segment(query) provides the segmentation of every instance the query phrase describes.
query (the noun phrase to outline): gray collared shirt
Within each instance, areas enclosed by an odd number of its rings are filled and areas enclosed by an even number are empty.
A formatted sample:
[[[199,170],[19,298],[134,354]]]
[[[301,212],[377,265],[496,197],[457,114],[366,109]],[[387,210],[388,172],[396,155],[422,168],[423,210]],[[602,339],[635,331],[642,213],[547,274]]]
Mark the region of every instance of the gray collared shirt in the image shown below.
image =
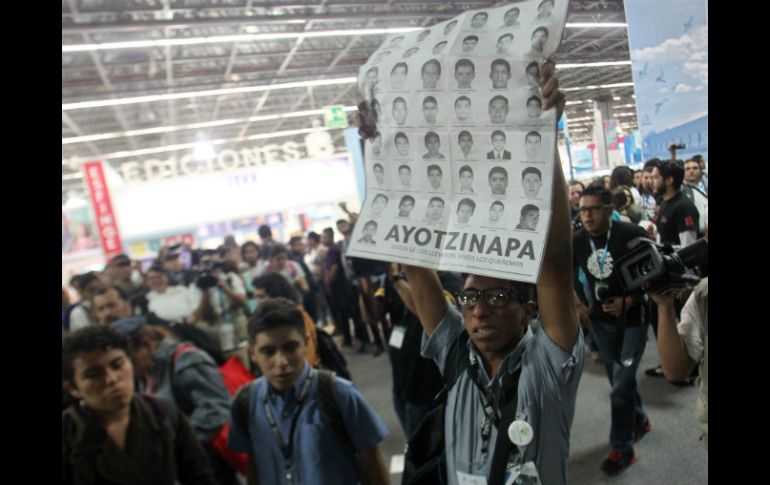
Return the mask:
[[[566,484],[566,467],[569,448],[569,433],[574,414],[577,388],[583,368],[583,337],[581,331],[570,355],[553,342],[537,320],[530,324],[522,341],[503,361],[497,377],[491,382],[482,365],[479,370],[480,380],[492,393],[496,401],[499,397],[500,381],[506,373],[511,374],[520,366],[522,370],[520,375],[516,419],[526,420],[534,429],[534,437],[529,444],[520,448],[525,462],[534,461],[542,484],[553,485]],[[488,456],[482,456],[481,424],[485,417],[478,388],[464,370],[448,393],[444,428],[448,479],[450,485],[458,484],[457,471],[473,475],[488,476],[497,432],[493,426]],[[452,306],[429,338],[424,334],[421,353],[424,357],[434,359],[443,374],[449,347],[464,329],[463,316]],[[469,339],[470,352],[481,358]]]

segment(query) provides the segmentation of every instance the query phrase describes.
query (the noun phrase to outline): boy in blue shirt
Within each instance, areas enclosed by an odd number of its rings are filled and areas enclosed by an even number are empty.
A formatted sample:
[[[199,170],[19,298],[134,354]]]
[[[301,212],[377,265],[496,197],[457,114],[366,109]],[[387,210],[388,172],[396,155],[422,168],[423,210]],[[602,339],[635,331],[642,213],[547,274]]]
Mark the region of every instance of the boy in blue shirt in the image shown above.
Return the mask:
[[[378,445],[388,433],[386,426],[350,381],[340,378],[334,379],[334,390],[345,430],[356,456],[348,452],[322,416],[318,396],[318,372],[306,362],[307,337],[302,316],[295,304],[281,297],[263,301],[252,316],[248,328],[250,357],[263,373],[261,378],[239,392],[248,392],[248,422],[241,422],[237,408],[238,396],[231,408],[232,425],[229,437],[229,447],[249,454],[248,484],[359,483],[362,479],[358,472],[366,474],[367,484],[389,484],[389,475]]]

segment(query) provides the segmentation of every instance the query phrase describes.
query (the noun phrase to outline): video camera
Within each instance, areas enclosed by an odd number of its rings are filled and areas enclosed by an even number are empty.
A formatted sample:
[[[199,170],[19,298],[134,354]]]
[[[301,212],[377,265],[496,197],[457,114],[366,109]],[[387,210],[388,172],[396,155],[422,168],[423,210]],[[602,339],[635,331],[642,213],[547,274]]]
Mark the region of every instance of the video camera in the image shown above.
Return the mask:
[[[670,244],[661,245],[645,237],[640,237],[629,242],[628,247],[631,251],[615,262],[624,289],[628,291],[639,289],[645,292],[652,292],[664,294],[695,286],[701,279],[697,276],[686,273],[687,269],[692,269],[708,262],[708,243],[706,239],[701,239],[690,245],[675,251]]]

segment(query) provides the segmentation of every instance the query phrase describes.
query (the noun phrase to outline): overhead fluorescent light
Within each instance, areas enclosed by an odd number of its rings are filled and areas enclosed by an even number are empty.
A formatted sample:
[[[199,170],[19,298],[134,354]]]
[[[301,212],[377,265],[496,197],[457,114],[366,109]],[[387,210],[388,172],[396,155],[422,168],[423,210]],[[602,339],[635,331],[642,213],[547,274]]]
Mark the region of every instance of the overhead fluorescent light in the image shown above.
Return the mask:
[[[210,44],[219,43],[254,41],[282,40],[300,38],[311,38],[337,36],[355,36],[382,35],[413,32],[422,28],[405,27],[403,28],[369,29],[361,29],[303,32],[273,33],[260,34],[252,33],[222,36],[199,37],[179,39],[161,39],[153,40],[63,45],[62,52],[76,52],[123,49],[163,47],[170,46]],[[627,27],[627,23],[567,23],[566,28],[610,28]],[[247,32],[254,31],[253,25],[245,28]],[[305,23],[301,20],[296,23]]]
[[[236,42],[283,40],[300,38],[382,35],[413,32],[421,29],[413,27],[405,28],[363,29],[320,31],[254,34],[239,34],[235,35],[151,40],[101,43],[62,45],[62,52],[77,52],[124,49],[148,48],[174,46],[181,46]]]
[[[93,101],[88,101],[62,104],[62,111],[103,107],[169,100],[246,93],[319,86],[350,84],[357,82],[357,77],[347,77],[343,78],[296,82],[280,84],[220,89],[166,94],[141,96]]]
[[[130,157],[148,155],[167,152],[194,149],[197,147],[199,142],[195,142],[170,145],[159,147],[109,153],[89,158],[104,160]],[[326,128],[308,128],[304,129],[290,130],[272,133],[257,134],[242,138],[239,137],[213,140],[209,142],[212,145],[219,145],[237,142],[267,139],[303,134],[319,131],[330,131]],[[62,160],[62,165],[68,164],[70,159]]]
[[[630,65],[633,63],[629,60],[627,61],[615,61],[599,62],[585,63],[557,64],[555,67],[558,69],[574,68],[593,67],[621,66],[624,65]]]
[[[612,28],[627,27],[628,23],[614,23],[609,22],[605,23],[566,23],[564,27],[571,28]]]
[[[625,83],[620,83],[600,85],[592,85],[579,87],[565,88],[559,88],[563,91],[573,91],[594,89],[611,88],[626,87],[630,87],[634,86],[634,82],[627,82]]]
[[[235,124],[277,120],[309,116],[316,116],[324,113],[324,109],[317,109],[315,110],[307,110],[290,113],[255,116],[244,118],[238,118],[171,126],[165,126],[136,130],[131,130],[120,132],[114,132],[66,138],[62,138],[62,145],[120,138],[124,137],[176,132],[191,129],[197,129],[210,128]],[[348,112],[357,110],[357,106],[344,106],[343,111]]]

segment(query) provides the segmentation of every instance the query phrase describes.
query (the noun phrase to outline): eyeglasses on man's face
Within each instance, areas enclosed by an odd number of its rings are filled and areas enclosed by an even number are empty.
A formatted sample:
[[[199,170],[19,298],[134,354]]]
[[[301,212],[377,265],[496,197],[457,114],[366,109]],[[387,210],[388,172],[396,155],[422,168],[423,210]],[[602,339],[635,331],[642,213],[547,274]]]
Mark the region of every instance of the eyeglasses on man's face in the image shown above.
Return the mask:
[[[482,296],[486,305],[492,308],[500,308],[505,306],[511,301],[516,301],[517,295],[514,289],[506,287],[499,288],[492,288],[484,290],[480,290],[472,288],[461,290],[457,295],[457,300],[460,306],[464,308],[473,308]]]

